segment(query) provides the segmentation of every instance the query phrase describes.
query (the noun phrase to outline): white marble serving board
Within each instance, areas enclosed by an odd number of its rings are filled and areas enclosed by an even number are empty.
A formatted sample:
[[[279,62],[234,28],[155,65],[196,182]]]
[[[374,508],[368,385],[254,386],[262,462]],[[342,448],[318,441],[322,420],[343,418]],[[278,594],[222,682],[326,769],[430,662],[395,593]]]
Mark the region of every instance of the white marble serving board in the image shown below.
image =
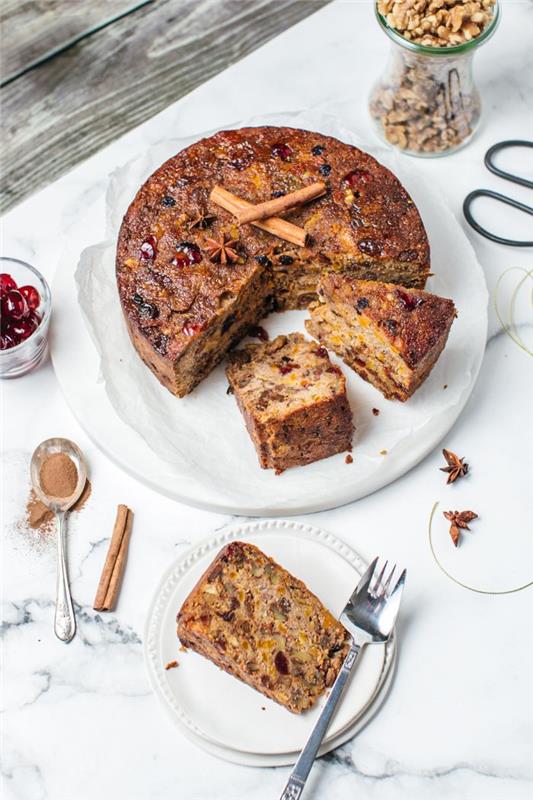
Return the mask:
[[[234,398],[226,395],[227,381],[222,363],[189,396],[177,400],[156,380],[136,354],[126,330],[114,280],[115,242],[122,216],[141,182],[166,158],[191,143],[191,139],[164,141],[113,175],[108,191],[106,240],[83,251],[73,280],[71,265],[77,246],[65,250],[52,290],[64,310],[54,329],[52,356],[56,374],[69,404],[89,435],[115,461],[149,485],[177,499],[216,510],[255,515],[272,515],[315,511],[349,502],[382,487],[407,471],[433,448],[455,421],[472,390],[483,355],[487,322],[487,293],[483,273],[457,221],[419,170],[383,149],[365,143],[361,134],[344,126],[343,118],[305,111],[252,118],[244,125],[277,124],[318,130],[371,152],[397,174],[419,207],[430,240],[432,274],[427,289],[454,300],[458,312],[445,349],[424,385],[407,403],[389,401],[350,369],[344,367],[348,396],[354,416],[354,462],[346,466],[344,453],[277,476],[270,470],[262,470]],[[270,315],[263,323],[271,336],[298,330],[305,333],[306,311]],[[378,407],[379,418],[371,412]]]

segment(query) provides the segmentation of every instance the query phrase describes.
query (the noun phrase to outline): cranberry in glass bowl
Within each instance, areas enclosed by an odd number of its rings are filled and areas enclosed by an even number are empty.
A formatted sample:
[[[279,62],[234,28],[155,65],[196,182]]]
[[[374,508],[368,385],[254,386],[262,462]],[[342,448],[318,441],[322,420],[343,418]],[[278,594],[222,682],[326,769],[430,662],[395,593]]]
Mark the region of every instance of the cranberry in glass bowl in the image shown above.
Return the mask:
[[[46,354],[48,330],[51,308],[51,300],[49,287],[43,276],[32,266],[20,260],[8,257],[0,257],[0,378],[9,378],[18,377],[27,373],[39,365]]]

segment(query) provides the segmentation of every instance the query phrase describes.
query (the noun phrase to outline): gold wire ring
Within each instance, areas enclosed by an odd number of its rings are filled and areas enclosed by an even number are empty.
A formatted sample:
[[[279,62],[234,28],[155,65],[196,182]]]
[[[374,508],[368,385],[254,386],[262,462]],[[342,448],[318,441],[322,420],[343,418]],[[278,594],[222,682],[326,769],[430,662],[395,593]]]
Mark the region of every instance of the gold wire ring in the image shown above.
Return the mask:
[[[510,267],[503,272],[499,277],[495,286],[493,297],[495,312],[502,328],[507,335],[523,350],[530,355],[533,355],[533,351],[529,349],[516,332],[514,320],[514,313],[516,298],[520,290],[528,278],[533,279],[533,269],[529,271],[521,267]],[[501,282],[505,275],[516,270],[524,273],[523,277],[518,283],[512,293],[509,304],[508,313],[509,323],[506,323],[502,317],[498,304],[498,295]],[[532,297],[532,306],[533,304],[533,295]]]
[[[428,530],[430,550],[437,565],[444,574],[455,583],[463,588],[473,592],[488,595],[503,595],[515,593],[527,588],[533,585],[533,580],[514,588],[503,590],[486,590],[471,586],[460,581],[449,573],[442,564],[436,554],[433,543],[432,534],[432,524],[434,515],[439,503],[438,501],[434,503],[430,516]]]

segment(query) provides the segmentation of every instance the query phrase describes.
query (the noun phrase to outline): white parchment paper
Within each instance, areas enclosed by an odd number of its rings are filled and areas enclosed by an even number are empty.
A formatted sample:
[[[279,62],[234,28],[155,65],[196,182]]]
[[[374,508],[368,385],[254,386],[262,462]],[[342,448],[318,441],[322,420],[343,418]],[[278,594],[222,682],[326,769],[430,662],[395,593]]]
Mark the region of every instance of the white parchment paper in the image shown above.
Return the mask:
[[[114,261],[117,232],[126,209],[142,182],[167,158],[208,133],[188,139],[167,140],[112,174],[108,193],[106,240],[83,251],[76,273],[79,302],[100,357],[101,373],[110,402],[118,416],[139,434],[160,459],[166,486],[175,479],[178,497],[202,504],[240,509],[245,513],[297,512],[336,505],[360,497],[404,473],[434,446],[450,427],[466,401],[480,365],[486,337],[487,291],[483,275],[470,244],[452,213],[411,162],[397,157],[386,149],[366,145],[353,130],[345,129],[337,118],[309,111],[251,119],[234,126],[261,124],[291,125],[320,131],[356,145],[369,152],[398,175],[419,208],[430,239],[432,272],[427,289],[453,299],[459,312],[445,350],[427,381],[406,404],[389,401],[349,369],[344,367],[355,425],[353,464],[346,465],[343,454],[275,476],[271,471],[261,470],[234,398],[226,395],[227,382],[222,364],[188,396],[179,400],[163,388],[138,357],[127,335],[116,288]],[[263,323],[272,337],[282,332],[303,331],[306,312],[273,313]],[[372,414],[372,408],[380,409],[379,417]]]

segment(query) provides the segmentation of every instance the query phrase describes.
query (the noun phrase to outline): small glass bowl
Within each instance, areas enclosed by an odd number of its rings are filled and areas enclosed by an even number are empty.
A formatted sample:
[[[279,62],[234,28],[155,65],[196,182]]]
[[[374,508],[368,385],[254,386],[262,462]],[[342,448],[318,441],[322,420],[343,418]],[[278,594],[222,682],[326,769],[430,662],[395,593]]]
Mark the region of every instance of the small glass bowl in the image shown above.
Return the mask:
[[[0,378],[14,378],[24,375],[37,367],[42,361],[46,355],[48,342],[48,332],[51,310],[51,295],[49,287],[46,281],[39,271],[29,264],[21,260],[9,257],[0,257],[0,273],[9,273],[16,282],[18,286],[33,285],[39,292],[42,301],[36,310],[41,316],[41,320],[37,328],[28,338],[12,348],[0,350]]]

